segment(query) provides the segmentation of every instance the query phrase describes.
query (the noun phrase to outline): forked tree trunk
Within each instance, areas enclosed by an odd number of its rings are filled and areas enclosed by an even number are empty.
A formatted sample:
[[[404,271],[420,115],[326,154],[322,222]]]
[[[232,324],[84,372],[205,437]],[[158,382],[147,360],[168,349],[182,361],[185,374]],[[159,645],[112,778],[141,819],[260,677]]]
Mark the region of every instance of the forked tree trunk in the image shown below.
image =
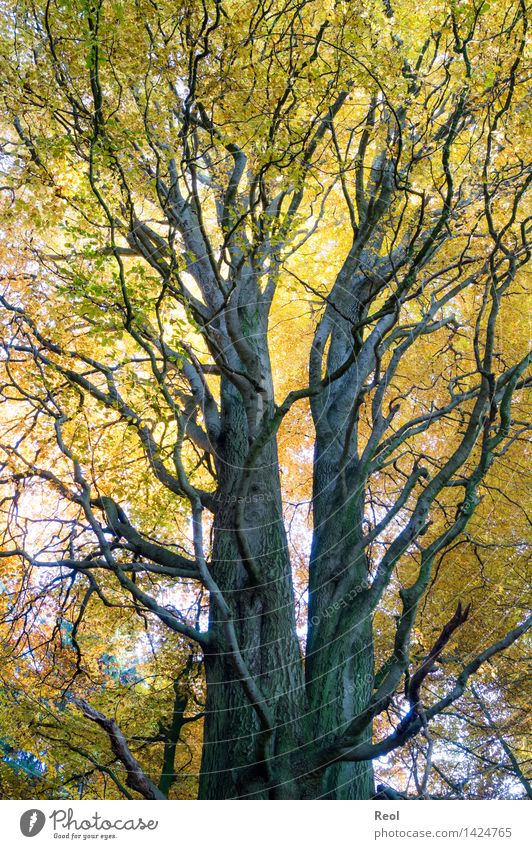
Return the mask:
[[[275,724],[268,765],[261,761],[261,738],[258,718],[238,679],[230,652],[205,653],[207,696],[199,798],[370,798],[373,790],[370,764],[333,765],[320,776],[293,773],[293,762],[340,731],[364,705],[371,692],[373,674],[371,621],[346,619],[345,629],[330,612],[339,586],[330,580],[321,585],[320,576],[337,570],[338,562],[349,563],[349,547],[353,540],[346,527],[350,511],[341,506],[339,514],[315,535],[311,566],[310,621],[306,672],[296,631],[294,595],[284,526],[282,520],[280,484],[275,440],[269,442],[254,473],[245,506],[246,535],[263,579],[255,586],[242,562],[234,530],[238,480],[247,449],[246,418],[241,398],[234,387],[224,384],[222,392],[223,431],[219,446],[218,467],[218,509],[215,517],[212,566],[215,578],[232,610],[241,652],[273,714]],[[211,604],[210,626],[216,634],[222,630],[216,604]]]

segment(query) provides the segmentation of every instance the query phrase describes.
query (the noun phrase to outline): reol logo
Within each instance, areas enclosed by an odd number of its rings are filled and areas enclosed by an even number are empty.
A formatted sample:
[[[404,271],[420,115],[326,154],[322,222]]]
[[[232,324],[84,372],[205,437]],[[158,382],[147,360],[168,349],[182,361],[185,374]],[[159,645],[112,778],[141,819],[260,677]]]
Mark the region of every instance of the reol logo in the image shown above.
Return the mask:
[[[46,821],[45,813],[37,809],[30,809],[22,814],[20,821],[20,829],[23,835],[27,837],[33,837],[40,833],[44,826]]]

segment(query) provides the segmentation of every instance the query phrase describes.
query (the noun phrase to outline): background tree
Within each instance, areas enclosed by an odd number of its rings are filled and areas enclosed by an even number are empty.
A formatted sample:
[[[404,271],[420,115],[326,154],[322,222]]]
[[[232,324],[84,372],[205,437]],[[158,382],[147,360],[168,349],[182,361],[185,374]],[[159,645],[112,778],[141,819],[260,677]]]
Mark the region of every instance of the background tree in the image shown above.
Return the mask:
[[[148,663],[143,628],[169,682],[185,676],[189,693],[201,659],[204,681],[182,718],[204,714],[199,793],[202,798],[368,798],[374,793],[373,764],[382,756],[408,794],[410,773],[418,796],[469,793],[437,760],[460,736],[459,726],[481,711],[523,793],[524,764],[489,711],[495,692],[488,673],[514,661],[498,684],[507,700],[502,721],[519,709],[520,638],[527,631],[521,494],[511,497],[526,431],[527,335],[523,320],[523,269],[529,257],[523,56],[528,26],[524,3],[367,3],[362,10],[340,2],[261,3],[77,0],[5,3],[1,52],[9,68],[4,87],[3,191],[6,213],[3,286],[2,435],[6,641],[11,661],[29,651],[40,680],[68,621],[74,669],[62,658],[55,683],[91,734],[102,734],[119,767],[118,786],[158,799],[153,758],[142,764],[106,707],[102,684],[93,678],[102,644],[91,647],[91,621],[97,620],[110,640],[122,622],[131,621],[128,640]],[[473,675],[477,681],[475,707],[460,707]],[[472,793],[490,794],[494,785],[473,783]],[[484,758],[484,743],[473,736],[472,749]],[[309,518],[297,506],[309,500]]]

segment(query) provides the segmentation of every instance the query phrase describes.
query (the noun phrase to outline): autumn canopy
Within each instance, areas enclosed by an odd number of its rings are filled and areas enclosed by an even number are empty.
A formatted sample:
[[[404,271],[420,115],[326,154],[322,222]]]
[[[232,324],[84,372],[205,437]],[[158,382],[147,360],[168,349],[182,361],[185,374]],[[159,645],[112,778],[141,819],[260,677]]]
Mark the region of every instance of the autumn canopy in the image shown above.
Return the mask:
[[[532,798],[527,771],[526,658],[527,606],[526,400],[529,332],[525,294],[530,228],[526,44],[528,22],[523,0],[367,0],[1,0],[0,356],[0,794],[5,798],[221,799]]]

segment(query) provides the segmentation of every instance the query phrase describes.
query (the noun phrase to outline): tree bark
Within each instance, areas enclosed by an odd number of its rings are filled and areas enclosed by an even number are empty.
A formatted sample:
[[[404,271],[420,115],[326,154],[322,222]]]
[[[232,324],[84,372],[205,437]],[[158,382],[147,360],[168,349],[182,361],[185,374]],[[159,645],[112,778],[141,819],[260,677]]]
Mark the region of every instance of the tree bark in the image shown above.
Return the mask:
[[[315,488],[314,509],[315,530],[310,566],[308,641],[306,663],[306,681],[311,714],[315,716],[313,735],[320,745],[326,744],[336,736],[343,733],[356,716],[366,707],[373,691],[373,641],[372,620],[361,601],[367,582],[366,557],[355,554],[360,522],[357,518],[360,507],[356,492],[344,501],[334,464],[323,463],[318,457],[315,473]],[[321,794],[324,798],[349,799],[367,799],[373,796],[373,780],[371,762],[331,765],[323,774]],[[370,722],[365,729],[359,742],[371,742],[372,727]],[[338,494],[333,496],[334,488]]]
[[[256,712],[236,675],[230,651],[224,646],[220,613],[213,602],[210,609],[210,629],[220,649],[205,654],[207,692],[203,755],[200,784],[200,798],[213,799],[242,797],[261,798],[290,796],[294,791],[284,783],[286,753],[301,739],[300,726],[304,693],[303,665],[296,630],[293,586],[281,505],[280,483],[275,442],[267,443],[245,499],[244,515],[246,535],[262,580],[255,584],[245,568],[235,533],[238,486],[247,451],[247,422],[241,397],[229,383],[222,382],[222,435],[218,448],[219,486],[217,496],[218,508],[214,519],[212,568],[214,576],[230,607],[241,652],[271,709],[274,728],[269,736],[262,734]]]

